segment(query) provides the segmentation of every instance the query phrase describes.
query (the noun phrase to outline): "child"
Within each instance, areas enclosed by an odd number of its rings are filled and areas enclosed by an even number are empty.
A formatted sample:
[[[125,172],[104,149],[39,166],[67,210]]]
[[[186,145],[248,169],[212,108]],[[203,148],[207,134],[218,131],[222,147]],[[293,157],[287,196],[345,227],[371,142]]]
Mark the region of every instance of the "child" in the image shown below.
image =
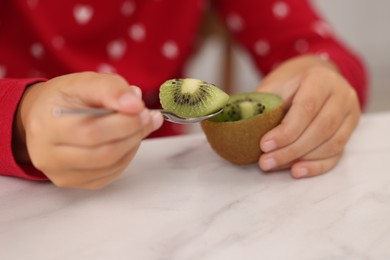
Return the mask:
[[[136,0],[88,1],[13,0],[0,2],[0,79],[0,147],[1,153],[0,174],[38,180],[51,180],[56,186],[93,189],[102,187],[114,180],[131,161],[142,139],[150,135],[157,136],[179,134],[178,129],[163,121],[160,113],[148,109],[159,107],[158,88],[165,80],[182,76],[182,69],[195,47],[197,33],[207,2],[206,0],[153,0],[148,1]],[[366,93],[366,74],[361,61],[338,40],[328,25],[306,0],[217,0],[211,2],[233,36],[251,55],[257,67],[264,77],[255,90],[277,93],[285,100],[287,113],[282,123],[263,137],[259,145],[265,152],[259,159],[259,167],[265,171],[290,167],[292,176],[298,178],[319,175],[334,167],[342,155],[344,147],[360,119],[360,108],[364,106]],[[92,107],[109,107],[121,112],[102,117],[69,117],[55,118],[51,112],[54,107]],[[142,90],[142,99],[139,89],[131,85],[138,85]]]

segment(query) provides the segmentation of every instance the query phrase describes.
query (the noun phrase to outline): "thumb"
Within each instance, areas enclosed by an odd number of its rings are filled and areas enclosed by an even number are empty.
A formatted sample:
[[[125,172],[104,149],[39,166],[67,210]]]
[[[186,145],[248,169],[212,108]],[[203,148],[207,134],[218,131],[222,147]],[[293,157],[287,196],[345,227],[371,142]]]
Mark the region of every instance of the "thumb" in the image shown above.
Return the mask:
[[[124,113],[132,114],[141,112],[145,107],[141,97],[142,93],[141,90],[137,86],[131,85],[128,90],[127,90],[119,95],[120,96],[115,99],[113,99],[112,104],[112,108]],[[107,101],[107,106],[109,107],[110,106],[109,101]]]
[[[145,107],[141,97],[141,91],[138,87],[129,85],[127,81],[121,76],[114,74],[105,74],[89,72],[85,72],[77,74],[70,86],[72,92],[77,95],[81,102],[87,106],[100,107],[111,109],[128,114],[139,114]]]
[[[294,78],[286,80],[284,79],[280,80],[273,78],[269,78],[260,83],[256,88],[256,91],[261,92],[267,92],[272,93],[278,95],[282,98],[284,102],[284,106],[290,106],[291,103],[294,97],[300,86],[301,82],[301,81],[300,77],[294,77]]]

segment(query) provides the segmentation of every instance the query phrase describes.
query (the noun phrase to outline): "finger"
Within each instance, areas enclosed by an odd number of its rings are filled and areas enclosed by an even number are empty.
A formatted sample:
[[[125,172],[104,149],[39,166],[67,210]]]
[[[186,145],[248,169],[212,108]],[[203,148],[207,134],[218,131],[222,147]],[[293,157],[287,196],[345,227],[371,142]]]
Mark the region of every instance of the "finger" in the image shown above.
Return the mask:
[[[92,72],[83,72],[81,73],[72,74],[74,77],[65,76],[56,78],[56,80],[61,80],[62,85],[67,83],[70,86],[66,88],[65,98],[72,103],[78,103],[81,105],[96,107],[104,107],[122,112],[131,114],[140,112],[145,107],[140,97],[139,89],[138,91],[136,87],[130,87],[127,81],[121,76],[114,74],[104,74]],[[63,80],[69,81],[64,83]]]
[[[136,131],[120,139],[116,139],[109,142],[98,144],[100,145],[73,145],[65,144],[57,145],[58,152],[61,156],[57,156],[57,161],[51,161],[56,167],[60,166],[67,169],[89,169],[110,168],[120,158],[130,150],[138,146],[142,139],[144,138],[153,131],[160,127],[163,121],[161,113],[157,111],[151,111],[148,116],[151,118],[147,124],[141,127]]]
[[[130,161],[133,159],[139,147],[134,148],[136,149],[131,150],[119,161],[117,165],[114,169],[110,169],[112,173],[108,174],[102,175],[102,177],[94,180],[86,181],[86,182],[82,184],[82,188],[87,189],[98,189],[103,187],[107,185],[113,181],[121,175],[128,166]]]
[[[123,170],[122,170],[112,173],[108,176],[103,177],[95,180],[92,180],[82,183],[72,186],[72,188],[83,189],[91,190],[95,190],[100,189],[106,186],[111,183],[120,176],[123,172]]]
[[[149,125],[147,125],[142,129],[141,134],[142,138],[144,138],[154,131],[158,130],[163,124],[164,123],[164,119],[160,111],[156,110],[151,110],[150,113],[151,121]]]
[[[267,133],[261,140],[260,147],[265,152],[269,152],[280,147],[284,147],[293,143],[299,138],[317,115],[330,96],[331,92],[328,88],[315,87],[317,86],[311,82],[303,82],[292,102],[292,104],[289,110],[280,124],[272,130]]]
[[[130,85],[130,87],[134,93],[134,95],[140,99],[142,99],[142,91],[139,87],[134,85]]]
[[[64,171],[52,176],[51,181],[57,186],[65,188],[97,189],[101,188],[110,183],[120,175],[128,165],[133,158],[138,148],[136,147],[128,152],[128,153],[119,160],[116,164],[109,168],[92,169],[82,170],[72,170]]]
[[[269,170],[264,170],[260,164],[260,159],[259,162],[259,168],[265,173],[272,173],[277,172],[283,170],[290,169],[293,164],[293,162],[287,163],[289,164],[281,165],[277,166]]]
[[[323,159],[309,161],[305,160],[304,161],[300,161],[294,164],[291,169],[291,176],[295,178],[300,178],[316,176],[324,173],[328,171],[334,167],[339,161],[342,155],[342,153],[341,153],[332,157]]]
[[[52,164],[57,167],[69,170],[88,170],[106,168],[111,167],[130,150],[139,145],[142,139],[141,130],[123,139],[117,140],[97,146],[91,147],[82,146],[62,145],[56,147],[58,156],[52,160]]]
[[[329,99],[318,115],[302,135],[293,143],[280,149],[276,150],[265,155],[260,158],[260,166],[265,170],[270,170],[280,165],[284,165],[299,159],[303,156],[316,148],[334,135],[337,130],[341,125],[345,116],[345,113],[339,111],[344,111],[343,104],[341,96],[334,96],[333,98]]]
[[[73,116],[62,118],[56,118],[56,128],[55,135],[51,136],[52,142],[58,145],[62,145],[84,146],[89,147],[98,146],[126,138],[138,131],[149,123],[152,119],[150,111],[145,109],[138,115],[128,115],[121,113],[116,113],[104,116],[89,116],[87,115]]]
[[[354,129],[355,129],[358,124],[359,120],[359,116],[356,116],[349,114],[342,123],[341,127],[337,131],[332,137],[318,147],[302,157],[303,160],[311,160],[322,159],[326,158],[331,157],[342,152],[346,144],[350,138]]]
[[[302,79],[301,75],[296,76],[291,78],[291,79],[281,81],[279,80],[270,80],[269,75],[261,82],[261,84],[257,87],[257,91],[262,92],[268,92],[273,93],[279,96],[283,99],[284,103],[283,105],[286,107],[290,107],[291,105],[292,100],[301,84]]]

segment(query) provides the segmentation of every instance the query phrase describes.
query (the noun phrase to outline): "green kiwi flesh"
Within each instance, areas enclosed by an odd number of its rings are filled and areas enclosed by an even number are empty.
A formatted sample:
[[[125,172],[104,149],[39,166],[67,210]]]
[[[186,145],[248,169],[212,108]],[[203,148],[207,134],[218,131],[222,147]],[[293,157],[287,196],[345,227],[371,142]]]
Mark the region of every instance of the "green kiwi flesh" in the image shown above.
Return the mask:
[[[284,116],[283,106],[282,108],[283,101],[279,96],[269,93],[252,92],[233,95],[231,96],[222,113],[210,119],[201,122],[201,126],[205,134],[210,145],[215,152],[223,158],[235,164],[249,164],[257,162],[262,152],[260,149],[260,140],[264,134],[279,124]]]
[[[159,95],[161,105],[164,110],[186,118],[200,117],[214,113],[224,107],[228,101],[229,97],[230,96],[213,84],[202,81],[198,79],[185,78],[183,79],[172,79],[165,82],[161,85]]]

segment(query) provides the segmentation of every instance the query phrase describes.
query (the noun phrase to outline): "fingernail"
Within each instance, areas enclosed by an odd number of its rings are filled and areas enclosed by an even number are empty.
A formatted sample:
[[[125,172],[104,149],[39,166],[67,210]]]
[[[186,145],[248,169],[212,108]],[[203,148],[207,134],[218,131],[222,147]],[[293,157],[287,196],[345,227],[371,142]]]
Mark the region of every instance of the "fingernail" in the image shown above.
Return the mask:
[[[269,158],[265,160],[264,161],[262,165],[263,170],[269,170],[275,168],[277,164],[276,163],[275,159],[271,157],[272,158]]]
[[[308,174],[309,173],[307,168],[298,168],[295,175],[297,178],[301,178],[307,176]]]
[[[126,92],[120,97],[118,102],[121,107],[126,107],[130,104],[136,102],[140,102],[138,98],[133,94],[128,92]]]
[[[140,117],[141,125],[143,126],[149,123],[151,116],[150,117],[150,112],[146,109],[145,109],[140,113]]]
[[[265,141],[262,145],[262,150],[265,152],[269,152],[275,149],[276,148],[276,144],[274,140],[267,140],[269,141]]]
[[[133,89],[134,87],[135,94],[137,97],[141,99],[142,97],[142,91],[139,87],[132,85]]]
[[[162,114],[158,111],[152,111],[152,116],[153,126],[155,130],[161,127],[164,121]]]

